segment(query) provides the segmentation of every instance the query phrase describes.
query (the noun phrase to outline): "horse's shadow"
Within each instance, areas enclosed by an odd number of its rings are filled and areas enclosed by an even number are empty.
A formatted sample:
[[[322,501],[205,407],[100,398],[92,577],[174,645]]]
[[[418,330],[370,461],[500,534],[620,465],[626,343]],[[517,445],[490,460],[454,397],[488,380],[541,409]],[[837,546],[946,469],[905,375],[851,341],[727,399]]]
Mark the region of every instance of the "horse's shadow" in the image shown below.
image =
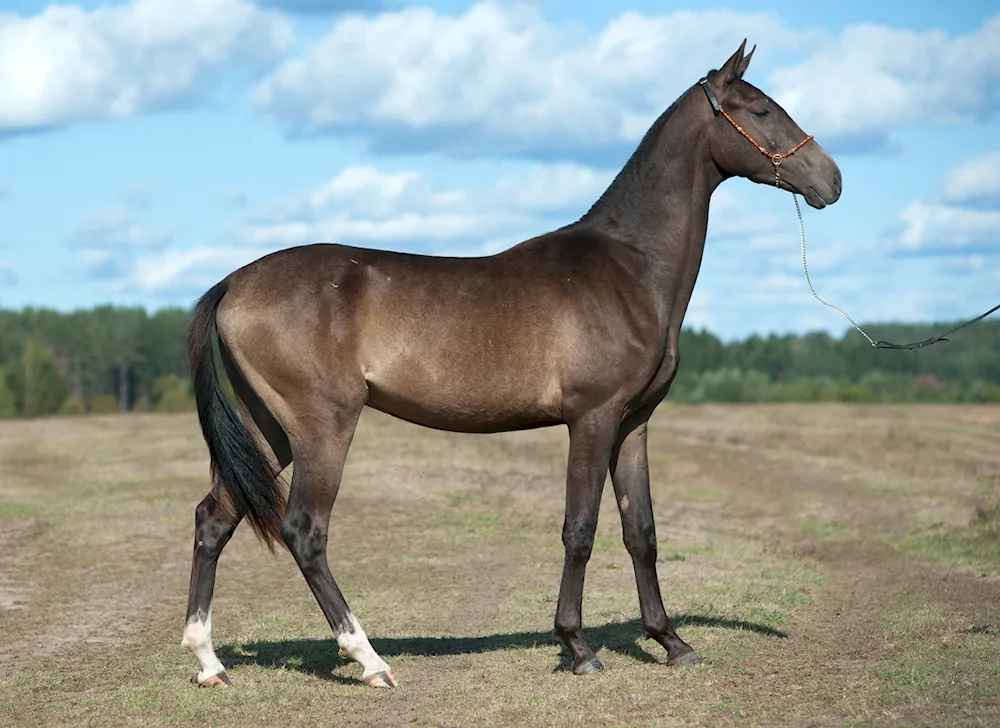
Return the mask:
[[[357,683],[332,671],[350,660],[338,655],[339,648],[336,640],[330,638],[248,642],[241,645],[222,645],[218,647],[219,659],[228,666],[251,665],[295,670],[324,679],[338,682]],[[512,649],[528,649],[541,646],[561,647],[562,643],[549,631],[498,634],[476,637],[420,637],[371,639],[372,647],[383,657],[406,655],[413,656],[447,656],[484,653]],[[623,622],[613,622],[585,629],[588,642],[597,651],[603,648],[638,661],[650,663],[660,662],[638,645],[643,630],[638,619]],[[695,626],[747,631],[770,637],[787,638],[786,633],[759,623],[697,615],[679,615],[672,619],[676,627]],[[571,663],[564,649],[555,671],[569,670]]]

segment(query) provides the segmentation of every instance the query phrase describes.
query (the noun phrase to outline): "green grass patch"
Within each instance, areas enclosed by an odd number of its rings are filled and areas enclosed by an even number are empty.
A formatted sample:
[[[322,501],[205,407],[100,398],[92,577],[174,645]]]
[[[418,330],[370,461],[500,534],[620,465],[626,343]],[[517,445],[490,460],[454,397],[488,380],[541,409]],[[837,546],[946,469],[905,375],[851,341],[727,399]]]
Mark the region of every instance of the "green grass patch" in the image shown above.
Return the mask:
[[[773,548],[769,542],[753,538],[736,549],[713,554],[707,561],[708,565],[726,563],[730,569],[739,564],[739,577],[729,571],[718,583],[700,589],[692,606],[695,613],[712,617],[724,617],[744,624],[747,629],[780,632],[780,628],[788,623],[792,616],[811,603],[827,580],[818,567],[808,560],[795,557]]]
[[[517,515],[485,513],[455,509],[439,512],[434,525],[447,533],[450,539],[469,539],[479,541],[498,541],[513,537],[523,540],[541,536],[536,522],[529,518]]]
[[[474,495],[467,491],[449,492],[445,494],[449,507],[454,508],[459,508],[470,502],[474,501],[475,499]]]
[[[669,553],[663,554],[658,555],[657,560],[659,562],[669,562],[684,561],[688,558],[685,555],[677,552],[673,552]]]
[[[42,509],[37,505],[30,503],[10,501],[0,501],[0,518],[20,519],[33,517],[41,515]]]
[[[677,461],[680,457],[679,453],[658,451],[650,449],[647,456],[650,461],[656,463],[669,463]]]
[[[869,674],[878,680],[877,703],[883,707],[933,705],[961,708],[977,701],[996,701],[1000,690],[1000,661],[996,660],[996,635],[989,624],[977,623],[970,626],[959,617],[942,606],[908,603],[899,605],[876,622],[875,633],[892,645],[891,652],[870,667]]]
[[[734,715],[744,719],[746,716],[746,712],[741,708],[730,702],[721,702],[713,705],[713,710],[721,713]]]
[[[674,501],[701,504],[723,504],[731,502],[737,498],[736,494],[727,488],[702,484],[693,485],[689,483],[659,479],[653,484],[654,494],[654,499],[658,493],[669,495]]]
[[[901,543],[906,550],[921,559],[940,562],[952,567],[965,568],[992,575],[1000,574],[1000,536],[997,532],[997,515],[994,513],[986,518],[976,518],[967,528],[949,528],[940,524],[924,527],[903,538]]]
[[[803,524],[803,530],[809,535],[822,541],[843,541],[856,539],[858,535],[854,529],[836,520],[807,517]]]

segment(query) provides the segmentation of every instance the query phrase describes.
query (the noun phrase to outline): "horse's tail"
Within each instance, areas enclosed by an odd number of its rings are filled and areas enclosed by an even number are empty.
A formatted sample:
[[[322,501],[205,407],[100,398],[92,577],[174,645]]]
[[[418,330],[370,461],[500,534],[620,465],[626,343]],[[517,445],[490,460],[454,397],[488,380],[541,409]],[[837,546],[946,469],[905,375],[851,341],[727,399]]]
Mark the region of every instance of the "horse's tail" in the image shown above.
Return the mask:
[[[214,359],[211,332],[216,320],[216,310],[229,288],[229,279],[224,279],[203,295],[195,307],[187,338],[187,354],[192,373],[195,397],[202,432],[210,453],[213,482],[225,491],[235,512],[247,518],[258,537],[273,551],[275,541],[282,543],[280,531],[285,505],[284,494],[277,481],[278,473],[253,436],[226,400],[220,385]]]

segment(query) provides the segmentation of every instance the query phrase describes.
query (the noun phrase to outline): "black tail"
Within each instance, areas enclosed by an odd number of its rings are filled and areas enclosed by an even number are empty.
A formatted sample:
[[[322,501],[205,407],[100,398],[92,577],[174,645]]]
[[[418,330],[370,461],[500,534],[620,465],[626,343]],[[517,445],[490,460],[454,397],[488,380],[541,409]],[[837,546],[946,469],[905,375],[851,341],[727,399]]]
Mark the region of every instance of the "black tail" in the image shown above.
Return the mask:
[[[224,488],[237,512],[245,516],[260,539],[273,551],[275,541],[281,544],[280,528],[285,506],[284,494],[277,481],[278,474],[251,434],[226,400],[221,388],[214,361],[211,332],[215,321],[217,308],[230,286],[227,278],[206,292],[196,305],[187,338],[187,354],[192,373],[196,402],[203,435],[209,449],[213,481]]]

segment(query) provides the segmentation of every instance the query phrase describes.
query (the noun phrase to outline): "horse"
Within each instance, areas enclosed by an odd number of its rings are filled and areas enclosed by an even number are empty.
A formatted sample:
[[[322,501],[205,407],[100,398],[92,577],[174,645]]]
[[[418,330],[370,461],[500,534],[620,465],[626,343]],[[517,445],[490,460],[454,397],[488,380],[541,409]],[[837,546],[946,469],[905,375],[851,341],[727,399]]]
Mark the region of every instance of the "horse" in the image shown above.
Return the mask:
[[[564,560],[553,631],[565,644],[577,676],[605,668],[584,637],[581,617],[585,570],[592,551],[602,491],[609,471],[637,586],[643,633],[664,647],[670,667],[701,664],[695,649],[678,636],[663,606],[656,568],[657,547],[648,473],[647,422],[669,390],[679,365],[678,337],[702,261],[712,192],[726,179],[737,176],[799,194],[816,210],[838,201],[842,174],[831,156],[772,99],[743,79],[756,46],[745,55],[746,39],[725,63],[686,90],[653,124],[610,186],[578,221],[486,257],[425,256],[329,244],[302,245],[269,254],[227,276],[198,300],[186,338],[200,425],[210,454],[212,487],[196,509],[194,550],[183,643],[201,664],[194,682],[208,688],[231,683],[211,644],[211,608],[218,558],[243,518],[273,552],[276,541],[289,549],[336,637],[341,653],[363,666],[362,682],[371,687],[395,687],[398,678],[373,648],[332,575],[326,558],[329,523],[355,427],[365,405],[427,428],[467,433],[487,433],[566,425],[569,437],[563,529]],[[236,394],[236,411],[226,401],[215,366],[213,327],[222,364]],[[294,460],[289,484],[278,476]]]

